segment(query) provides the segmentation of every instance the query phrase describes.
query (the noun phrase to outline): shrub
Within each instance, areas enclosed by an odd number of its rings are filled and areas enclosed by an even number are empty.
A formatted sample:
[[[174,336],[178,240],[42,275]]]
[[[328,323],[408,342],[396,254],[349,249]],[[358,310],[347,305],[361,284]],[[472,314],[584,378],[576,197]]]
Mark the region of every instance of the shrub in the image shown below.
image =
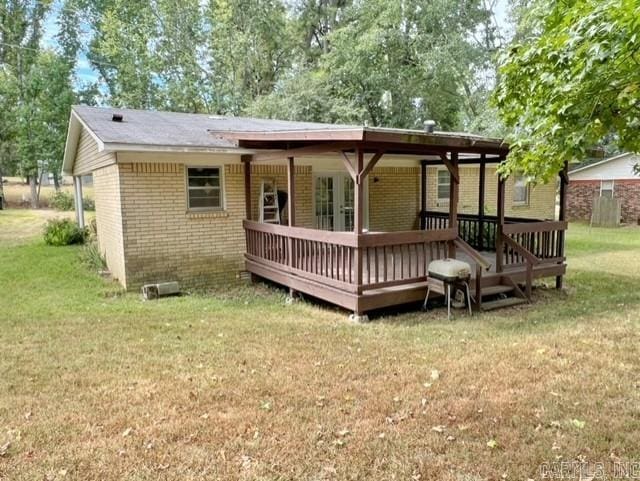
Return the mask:
[[[69,211],[74,210],[75,206],[74,195],[68,192],[60,190],[52,194],[48,203],[51,208],[61,211]],[[94,200],[88,197],[83,197],[83,206],[85,211],[95,211],[95,204]]]
[[[87,234],[85,229],[80,228],[76,223],[68,219],[52,219],[47,222],[44,231],[44,239],[46,244],[55,246],[59,246],[83,243]]]
[[[92,199],[84,196],[83,201],[83,206],[85,211],[95,211],[95,201]]]
[[[61,190],[54,193],[49,200],[49,204],[53,209],[61,211],[70,211],[74,209],[74,199],[72,194]]]
[[[86,243],[82,250],[81,257],[82,261],[92,269],[99,271],[103,271],[107,269],[106,261],[102,255],[98,246],[97,242],[93,241]]]

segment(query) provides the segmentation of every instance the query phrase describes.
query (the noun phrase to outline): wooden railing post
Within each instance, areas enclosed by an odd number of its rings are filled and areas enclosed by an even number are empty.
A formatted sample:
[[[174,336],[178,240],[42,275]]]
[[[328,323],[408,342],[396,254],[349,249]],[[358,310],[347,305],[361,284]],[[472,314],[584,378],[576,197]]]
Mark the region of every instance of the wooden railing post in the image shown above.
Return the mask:
[[[458,229],[458,220],[457,216],[459,192],[459,180],[458,157],[458,152],[451,152],[450,166],[448,165],[450,172],[450,188],[449,211],[449,227],[452,228]],[[456,248],[454,243],[450,243],[449,250],[449,258],[455,258],[456,254]]]
[[[503,237],[503,231],[505,219],[504,211],[505,203],[505,180],[498,173],[498,175],[497,210],[496,243],[496,272],[499,273],[503,271],[504,242]]]
[[[559,221],[566,221],[567,198],[566,191],[569,180],[568,175],[568,162],[565,161],[563,169],[560,173],[560,198]],[[564,257],[565,230],[558,233],[558,250],[557,257]],[[562,289],[563,285],[563,276],[556,276],[556,289]]]
[[[421,201],[420,224],[420,229],[425,231],[426,227],[426,222],[427,200],[427,191],[426,193],[427,185],[427,169],[426,160],[421,160]]]
[[[245,209],[245,216],[247,220],[251,220],[252,216],[251,188],[251,165],[252,155],[242,155],[241,158],[244,168]]]
[[[358,148],[356,152],[356,164],[355,168],[356,174],[354,184],[354,234],[359,238],[363,231],[364,195],[363,182],[364,178],[360,175],[363,171],[363,163],[364,161],[362,149]],[[354,264],[355,278],[355,282],[358,294],[362,294],[363,278],[363,253],[359,241],[355,248]]]
[[[484,207],[485,199],[486,160],[486,154],[481,154],[479,177],[479,189],[478,206],[477,247],[480,251],[484,250],[484,217],[485,211]]]

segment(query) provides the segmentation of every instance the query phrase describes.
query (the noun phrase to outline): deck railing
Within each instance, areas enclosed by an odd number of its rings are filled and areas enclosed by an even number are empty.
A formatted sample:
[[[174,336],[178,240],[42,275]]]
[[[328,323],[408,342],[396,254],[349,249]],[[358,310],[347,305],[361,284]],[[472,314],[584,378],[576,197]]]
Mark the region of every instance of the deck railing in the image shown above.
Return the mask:
[[[426,281],[428,264],[431,260],[446,258],[450,247],[457,237],[456,229],[444,229],[432,231],[415,231],[384,233],[365,233],[357,235],[353,233],[321,231],[312,229],[260,223],[252,221],[243,221],[246,237],[246,256],[248,260],[336,288],[359,294],[367,290]]]
[[[497,216],[486,215],[481,218],[477,215],[473,214],[461,214],[457,214],[458,232],[459,236],[472,247],[479,251],[495,251],[498,222]],[[449,227],[449,216],[448,212],[428,211],[420,213],[425,230],[433,230],[447,228]],[[538,219],[511,217],[505,217],[505,224],[527,224],[540,221]]]
[[[526,269],[526,297],[530,299],[533,279],[533,268],[543,264],[557,264],[564,263],[564,234],[568,225],[566,221],[541,221],[525,224],[504,224],[499,250],[500,254],[496,258],[498,272],[502,271],[506,267],[515,267],[524,265]]]

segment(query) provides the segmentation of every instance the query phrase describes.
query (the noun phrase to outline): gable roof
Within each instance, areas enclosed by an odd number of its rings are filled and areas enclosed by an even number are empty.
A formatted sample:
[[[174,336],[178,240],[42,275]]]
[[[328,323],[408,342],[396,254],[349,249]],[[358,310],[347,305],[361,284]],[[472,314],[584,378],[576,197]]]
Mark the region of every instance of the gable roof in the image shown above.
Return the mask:
[[[319,142],[333,140],[364,141],[375,138],[393,142],[420,145],[490,148],[504,152],[508,151],[508,147],[503,141],[465,133],[447,132],[428,133],[424,131],[309,122],[300,122],[265,119],[127,109],[94,107],[80,105],[72,107],[62,172],[68,173],[72,171],[81,129],[86,129],[96,142],[99,151],[177,151],[186,152],[253,153],[258,149],[266,148],[277,149],[281,148],[277,142]],[[114,113],[122,115],[122,122],[113,121]]]
[[[627,152],[620,154],[601,160],[591,162],[586,165],[583,164],[573,170],[569,171],[569,175],[575,173],[580,172],[600,166],[607,163],[627,157],[633,156],[635,154]]]

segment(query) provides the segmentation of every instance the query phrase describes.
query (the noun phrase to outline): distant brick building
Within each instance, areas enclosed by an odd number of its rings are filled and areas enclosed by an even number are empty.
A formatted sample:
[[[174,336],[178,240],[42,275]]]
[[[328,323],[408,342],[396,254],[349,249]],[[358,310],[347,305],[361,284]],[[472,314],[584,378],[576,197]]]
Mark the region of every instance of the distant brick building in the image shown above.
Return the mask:
[[[589,221],[591,217],[594,198],[601,196],[619,199],[621,203],[621,220],[625,223],[640,223],[640,177],[634,173],[634,165],[640,162],[640,156],[630,153],[626,153],[575,169],[569,173],[569,181],[567,198],[569,220],[582,220]]]

